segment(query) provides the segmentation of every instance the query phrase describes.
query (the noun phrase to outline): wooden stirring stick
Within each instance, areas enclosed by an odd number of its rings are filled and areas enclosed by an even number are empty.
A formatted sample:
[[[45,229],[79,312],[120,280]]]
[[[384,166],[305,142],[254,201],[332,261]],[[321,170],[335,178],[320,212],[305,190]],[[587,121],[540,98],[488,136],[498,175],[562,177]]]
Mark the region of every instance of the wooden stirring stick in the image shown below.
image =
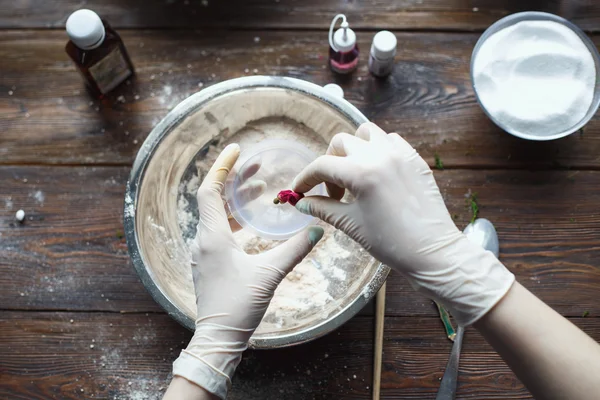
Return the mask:
[[[381,376],[382,360],[383,337],[384,329],[385,305],[386,287],[386,283],[385,281],[376,296],[375,334],[374,351],[373,386],[373,392],[372,400],[380,400],[380,395]]]

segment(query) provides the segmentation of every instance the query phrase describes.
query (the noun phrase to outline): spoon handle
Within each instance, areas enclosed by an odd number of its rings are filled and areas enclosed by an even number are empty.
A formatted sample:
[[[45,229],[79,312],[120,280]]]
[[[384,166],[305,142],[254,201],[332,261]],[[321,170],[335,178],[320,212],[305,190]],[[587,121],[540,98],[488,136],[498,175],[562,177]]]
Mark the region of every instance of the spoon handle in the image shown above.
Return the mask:
[[[451,352],[436,398],[436,400],[454,400],[456,396],[459,361],[464,333],[464,328],[459,325]]]

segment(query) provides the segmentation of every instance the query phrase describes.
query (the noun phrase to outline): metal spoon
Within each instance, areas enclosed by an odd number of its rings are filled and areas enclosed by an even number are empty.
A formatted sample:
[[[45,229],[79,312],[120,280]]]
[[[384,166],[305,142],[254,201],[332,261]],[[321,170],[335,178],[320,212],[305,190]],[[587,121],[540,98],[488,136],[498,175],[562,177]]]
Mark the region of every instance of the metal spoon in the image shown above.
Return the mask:
[[[464,335],[464,327],[458,326],[450,356],[435,400],[454,400],[456,396],[458,372],[460,354]],[[463,232],[471,242],[479,244],[485,249],[491,251],[497,258],[499,255],[499,243],[497,233],[492,223],[486,219],[480,218],[467,226]]]

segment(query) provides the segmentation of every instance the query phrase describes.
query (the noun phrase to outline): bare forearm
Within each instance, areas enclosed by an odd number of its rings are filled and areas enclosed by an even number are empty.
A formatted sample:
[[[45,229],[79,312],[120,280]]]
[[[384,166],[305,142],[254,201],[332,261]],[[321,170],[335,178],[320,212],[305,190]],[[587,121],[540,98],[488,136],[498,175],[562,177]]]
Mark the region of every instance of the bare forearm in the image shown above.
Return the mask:
[[[163,398],[163,400],[217,400],[219,399],[201,387],[181,377],[175,376]]]
[[[590,399],[600,392],[600,346],[582,331],[540,300],[516,281],[505,297],[487,315],[474,325],[502,357],[537,399],[562,399],[579,400]]]

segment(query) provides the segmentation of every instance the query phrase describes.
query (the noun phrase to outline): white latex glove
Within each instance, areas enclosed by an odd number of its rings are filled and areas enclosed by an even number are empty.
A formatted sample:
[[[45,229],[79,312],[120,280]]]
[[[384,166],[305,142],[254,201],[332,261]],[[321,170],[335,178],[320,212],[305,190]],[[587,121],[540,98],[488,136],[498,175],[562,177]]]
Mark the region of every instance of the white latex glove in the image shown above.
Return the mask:
[[[415,289],[444,305],[463,326],[474,323],[492,308],[508,291],[514,280],[514,275],[507,270],[493,254],[470,242],[456,227],[445,205],[430,168],[412,147],[396,133],[387,134],[374,124],[368,123],[358,129],[355,136],[343,132],[333,137],[326,155],[320,157],[304,169],[296,178],[292,189],[303,194],[324,181],[332,197],[308,196],[296,204],[298,211],[320,218],[346,233],[382,262],[405,274]],[[339,202],[346,188],[356,199],[351,203]]]
[[[224,400],[231,383],[231,379],[251,336],[263,317],[279,283],[311,250],[323,235],[323,228],[315,226],[311,227],[270,251],[256,255],[248,255],[235,243],[221,197],[221,193],[228,174],[238,157],[240,152],[238,144],[231,144],[224,149],[207,175],[198,191],[199,221],[195,243],[192,247],[192,270],[196,294],[197,308],[196,330],[190,343],[174,363],[173,374],[185,378]]]

